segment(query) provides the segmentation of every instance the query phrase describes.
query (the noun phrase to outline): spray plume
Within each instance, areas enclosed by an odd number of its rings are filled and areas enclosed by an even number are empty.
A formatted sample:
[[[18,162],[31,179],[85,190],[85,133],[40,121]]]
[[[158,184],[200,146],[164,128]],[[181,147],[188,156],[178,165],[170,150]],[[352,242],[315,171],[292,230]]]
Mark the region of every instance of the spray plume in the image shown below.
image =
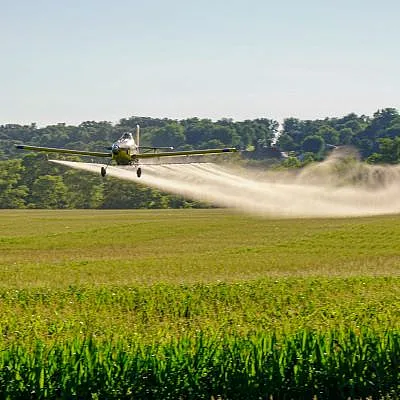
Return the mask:
[[[327,161],[312,165],[296,172],[265,172],[209,163],[142,165],[143,176],[137,179],[135,170],[131,167],[109,166],[106,175],[147,185],[168,192],[226,207],[256,215],[296,217],[357,216],[396,213],[400,212],[400,168],[395,166],[370,166],[360,162],[348,154],[334,153]],[[97,164],[54,160],[56,163],[91,172],[99,173],[101,165]]]

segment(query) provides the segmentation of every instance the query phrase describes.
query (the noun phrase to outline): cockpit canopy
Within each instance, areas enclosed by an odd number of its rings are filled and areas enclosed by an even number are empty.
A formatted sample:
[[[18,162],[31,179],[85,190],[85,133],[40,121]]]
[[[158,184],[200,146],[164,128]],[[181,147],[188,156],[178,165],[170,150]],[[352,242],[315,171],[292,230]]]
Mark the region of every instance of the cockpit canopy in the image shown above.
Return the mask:
[[[121,136],[120,140],[132,140],[133,138],[132,134],[130,132],[126,132]]]

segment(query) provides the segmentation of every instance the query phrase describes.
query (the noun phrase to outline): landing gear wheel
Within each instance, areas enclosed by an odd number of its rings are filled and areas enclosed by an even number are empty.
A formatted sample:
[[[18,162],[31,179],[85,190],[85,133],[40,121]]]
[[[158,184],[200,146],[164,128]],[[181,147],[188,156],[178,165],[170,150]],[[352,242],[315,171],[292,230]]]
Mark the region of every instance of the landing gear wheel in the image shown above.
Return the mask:
[[[137,172],[136,173],[138,178],[142,177],[141,176],[141,172],[142,173],[140,166],[138,169],[137,167]]]
[[[105,167],[101,167],[101,176],[104,177],[105,177],[106,173],[106,168]]]

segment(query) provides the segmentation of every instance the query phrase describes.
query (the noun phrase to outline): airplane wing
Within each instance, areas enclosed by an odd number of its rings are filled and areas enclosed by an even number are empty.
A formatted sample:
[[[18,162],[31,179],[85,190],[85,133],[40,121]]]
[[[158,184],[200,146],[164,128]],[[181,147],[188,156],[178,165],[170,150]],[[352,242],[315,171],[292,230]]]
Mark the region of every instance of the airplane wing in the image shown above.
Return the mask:
[[[112,157],[111,153],[102,152],[88,151],[75,150],[67,149],[56,148],[42,147],[26,145],[16,145],[14,146],[18,149],[28,150],[51,153],[49,152],[56,153],[68,154],[77,155],[89,156],[100,157]]]
[[[152,153],[140,153],[134,156],[135,158],[140,159],[149,158],[170,157],[175,156],[196,155],[215,154],[224,153],[235,152],[238,150],[235,148],[225,148],[223,149],[209,149],[201,150],[179,151],[170,152]]]
[[[139,146],[139,150],[151,150],[155,151],[160,150],[172,150],[175,149],[171,146],[167,147],[156,147],[152,146],[154,147],[143,146]]]

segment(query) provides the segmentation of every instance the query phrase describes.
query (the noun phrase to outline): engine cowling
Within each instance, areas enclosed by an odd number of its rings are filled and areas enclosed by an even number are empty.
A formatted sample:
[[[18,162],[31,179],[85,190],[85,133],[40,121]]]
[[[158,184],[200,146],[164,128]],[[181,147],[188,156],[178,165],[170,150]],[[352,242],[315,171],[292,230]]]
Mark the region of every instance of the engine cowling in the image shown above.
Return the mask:
[[[111,149],[113,154],[116,155],[118,154],[120,149],[118,145],[118,144],[115,143],[113,144]]]

